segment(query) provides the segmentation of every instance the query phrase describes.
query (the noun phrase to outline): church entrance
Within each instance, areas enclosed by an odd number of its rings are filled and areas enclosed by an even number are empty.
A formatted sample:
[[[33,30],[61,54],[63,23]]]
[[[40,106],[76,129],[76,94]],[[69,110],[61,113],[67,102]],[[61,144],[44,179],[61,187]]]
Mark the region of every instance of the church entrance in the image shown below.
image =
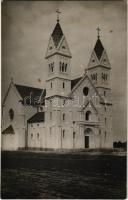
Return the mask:
[[[86,128],[84,132],[85,142],[85,148],[90,148],[90,137],[91,137],[93,132],[91,128]]]
[[[89,136],[85,136],[85,148],[89,148]]]

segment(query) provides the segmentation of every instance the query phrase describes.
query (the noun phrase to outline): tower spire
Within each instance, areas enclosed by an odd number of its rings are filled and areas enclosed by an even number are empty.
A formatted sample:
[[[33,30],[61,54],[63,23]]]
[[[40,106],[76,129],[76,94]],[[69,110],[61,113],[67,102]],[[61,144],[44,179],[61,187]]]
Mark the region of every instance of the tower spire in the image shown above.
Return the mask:
[[[57,16],[57,23],[59,23],[59,15],[61,12],[60,13],[59,9],[56,10]]]
[[[99,34],[101,30],[98,26],[96,30],[97,30],[97,36],[99,40],[100,36]]]

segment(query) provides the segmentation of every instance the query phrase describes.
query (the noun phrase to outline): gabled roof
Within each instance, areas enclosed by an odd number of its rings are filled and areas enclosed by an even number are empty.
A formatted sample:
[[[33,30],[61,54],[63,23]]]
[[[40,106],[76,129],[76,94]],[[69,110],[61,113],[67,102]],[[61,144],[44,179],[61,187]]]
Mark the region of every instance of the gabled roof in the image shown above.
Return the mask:
[[[100,39],[98,38],[94,48],[94,50],[99,60],[101,58],[104,48],[102,44]]]
[[[14,130],[11,124],[10,126],[9,126],[1,132],[3,133],[1,134],[15,134]]]
[[[82,78],[83,77],[81,77],[71,80],[71,91],[75,86]]]
[[[30,123],[37,123],[44,122],[45,118],[45,113],[43,112],[39,112],[34,115],[29,119],[28,120],[27,122]]]
[[[15,84],[15,86],[16,88],[23,100],[23,104],[27,103],[25,104],[30,105],[35,105],[36,102],[37,105],[37,103],[40,98],[40,97],[43,98],[46,96],[46,90],[44,89],[44,93],[43,90],[43,89],[30,87],[26,86],[20,85]],[[41,93],[43,92],[43,94]],[[42,95],[42,97],[40,96]],[[31,101],[30,99],[31,97]],[[33,102],[34,100],[35,102]]]
[[[55,47],[57,47],[63,35],[63,33],[60,25],[59,22],[58,22],[55,27],[52,34],[52,38],[55,45]]]

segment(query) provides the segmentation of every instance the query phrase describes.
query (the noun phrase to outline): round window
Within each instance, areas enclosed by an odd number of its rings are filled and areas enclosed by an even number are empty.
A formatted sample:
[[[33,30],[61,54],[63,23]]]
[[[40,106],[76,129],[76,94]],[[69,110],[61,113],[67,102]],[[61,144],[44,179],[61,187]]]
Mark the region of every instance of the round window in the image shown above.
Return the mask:
[[[83,89],[83,93],[86,97],[88,95],[89,89],[88,87],[84,87]]]

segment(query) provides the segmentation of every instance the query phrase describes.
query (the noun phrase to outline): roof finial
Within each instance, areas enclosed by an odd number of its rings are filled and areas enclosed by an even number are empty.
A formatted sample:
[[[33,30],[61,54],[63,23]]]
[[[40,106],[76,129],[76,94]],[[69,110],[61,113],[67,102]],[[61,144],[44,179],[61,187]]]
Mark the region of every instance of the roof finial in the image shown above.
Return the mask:
[[[99,32],[100,34],[101,29],[99,27],[96,29],[97,31],[98,36],[97,34],[98,40],[100,37]]]
[[[60,13],[59,9],[56,10],[57,16],[57,21],[59,24],[59,15],[61,12]]]

